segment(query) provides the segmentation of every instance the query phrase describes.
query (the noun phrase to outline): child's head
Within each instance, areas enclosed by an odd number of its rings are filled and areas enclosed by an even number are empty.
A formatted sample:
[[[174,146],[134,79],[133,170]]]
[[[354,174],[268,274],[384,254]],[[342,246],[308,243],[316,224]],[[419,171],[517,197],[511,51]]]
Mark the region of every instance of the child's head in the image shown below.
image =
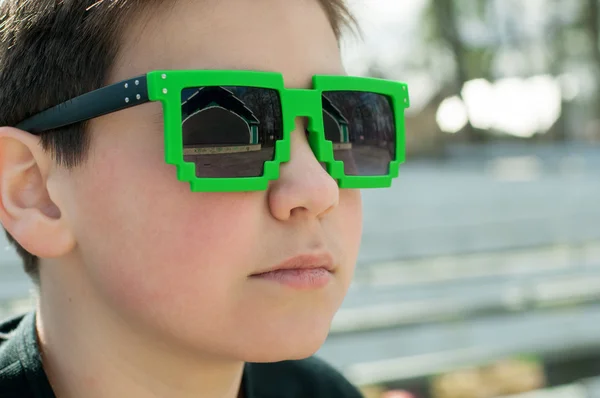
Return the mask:
[[[155,101],[44,134],[40,138],[15,128],[0,127],[0,220],[17,243],[30,275],[40,275],[42,298],[64,307],[62,312],[97,320],[99,325],[110,319],[124,319],[128,329],[150,331],[154,336],[192,350],[255,361],[303,357],[315,352],[326,336],[332,316],[341,303],[351,279],[359,245],[361,225],[360,194],[355,190],[341,189],[312,154],[300,119],[292,136],[291,161],[282,164],[280,178],[271,182],[267,191],[216,193],[191,192],[189,185],[178,180],[175,167],[165,163],[161,104]],[[309,87],[314,74],[344,74],[336,35],[349,17],[340,0],[67,0],[0,0],[0,126],[12,126],[30,115],[94,89],[155,70],[188,69],[238,69],[282,72],[288,87]],[[301,253],[331,256],[336,271],[325,288],[302,290],[251,277]]]

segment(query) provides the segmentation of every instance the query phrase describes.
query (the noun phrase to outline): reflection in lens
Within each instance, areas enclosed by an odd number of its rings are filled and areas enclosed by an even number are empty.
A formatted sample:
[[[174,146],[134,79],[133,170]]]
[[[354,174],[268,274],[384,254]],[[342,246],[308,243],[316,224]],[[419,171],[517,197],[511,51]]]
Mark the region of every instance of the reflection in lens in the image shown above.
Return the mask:
[[[393,109],[388,96],[373,93],[353,91],[326,91],[322,97],[324,126],[326,139],[332,141],[335,160],[344,161],[344,171],[346,175],[362,176],[388,175],[390,162],[396,158],[396,129]]]
[[[182,125],[184,161],[196,164],[196,177],[211,178],[254,177],[263,175],[265,161],[273,160],[275,141],[282,139],[282,127],[281,106],[278,91],[269,89],[238,86],[209,86],[182,89]]]

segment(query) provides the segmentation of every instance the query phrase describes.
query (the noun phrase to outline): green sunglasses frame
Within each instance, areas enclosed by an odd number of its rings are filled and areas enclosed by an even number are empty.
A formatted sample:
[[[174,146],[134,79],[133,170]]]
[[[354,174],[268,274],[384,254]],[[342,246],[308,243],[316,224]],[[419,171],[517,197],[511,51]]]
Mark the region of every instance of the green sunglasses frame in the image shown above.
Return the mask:
[[[193,192],[230,192],[266,190],[270,182],[279,178],[281,164],[290,161],[291,135],[295,129],[295,118],[307,117],[308,142],[317,160],[325,164],[328,172],[341,189],[385,188],[391,186],[392,180],[398,176],[400,164],[405,161],[405,110],[410,106],[407,84],[381,79],[361,77],[326,75],[314,75],[312,89],[286,89],[282,73],[238,70],[165,70],[150,72],[146,75],[131,79],[88,93],[36,115],[16,126],[33,134],[96,117],[151,101],[162,102],[164,117],[164,143],[166,163],[176,166],[178,180],[189,183]],[[274,160],[265,162],[263,175],[255,177],[215,178],[196,177],[195,164],[184,161],[181,106],[181,91],[186,88],[204,86],[245,86],[276,90],[279,94],[282,108],[283,138],[275,142]],[[394,111],[396,132],[396,158],[390,162],[388,174],[379,176],[354,176],[344,174],[344,162],[335,160],[332,142],[325,138],[322,110],[322,94],[327,91],[353,91],[368,92],[387,96]]]

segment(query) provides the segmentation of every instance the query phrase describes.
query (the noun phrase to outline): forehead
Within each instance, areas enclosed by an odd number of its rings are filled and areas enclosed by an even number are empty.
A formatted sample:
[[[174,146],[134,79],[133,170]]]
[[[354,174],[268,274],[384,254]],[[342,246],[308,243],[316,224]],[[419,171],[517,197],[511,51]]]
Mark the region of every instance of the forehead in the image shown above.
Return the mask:
[[[231,69],[275,71],[283,73],[288,87],[300,87],[308,85],[313,74],[342,74],[343,70],[337,40],[324,11],[317,0],[180,0],[137,21],[125,29],[122,48],[111,75],[111,80],[115,82],[156,69]]]

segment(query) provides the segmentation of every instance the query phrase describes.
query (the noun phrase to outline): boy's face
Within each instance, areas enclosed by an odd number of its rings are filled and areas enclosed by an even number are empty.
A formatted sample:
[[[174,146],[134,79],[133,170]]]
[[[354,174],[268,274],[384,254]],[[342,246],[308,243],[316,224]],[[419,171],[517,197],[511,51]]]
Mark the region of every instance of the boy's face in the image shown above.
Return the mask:
[[[188,184],[177,181],[175,168],[164,162],[161,104],[151,103],[95,119],[90,123],[91,151],[87,162],[73,171],[59,171],[49,186],[73,229],[82,266],[73,268],[81,286],[88,289],[85,297],[133,325],[191,350],[251,361],[269,361],[308,356],[318,349],[326,337],[331,319],[342,302],[351,280],[359,246],[361,227],[361,204],[359,191],[340,189],[316,160],[306,140],[301,119],[292,135],[291,161],[282,165],[280,179],[271,183],[268,191],[240,193],[192,193]],[[157,69],[240,69],[282,72],[288,87],[309,87],[313,74],[344,74],[334,33],[317,0],[186,0],[153,14],[149,24],[135,24],[126,32],[125,45],[110,76],[112,83]],[[251,276],[298,255],[318,253],[331,254],[336,269],[324,288],[299,289]]]

